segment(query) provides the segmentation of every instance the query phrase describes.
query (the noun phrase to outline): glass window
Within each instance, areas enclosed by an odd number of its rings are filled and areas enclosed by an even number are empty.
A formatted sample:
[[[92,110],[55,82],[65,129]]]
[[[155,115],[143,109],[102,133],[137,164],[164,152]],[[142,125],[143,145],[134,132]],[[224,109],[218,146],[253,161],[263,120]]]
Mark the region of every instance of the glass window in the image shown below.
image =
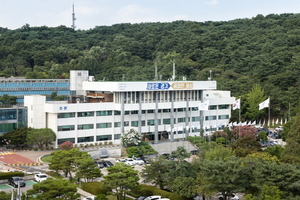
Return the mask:
[[[131,114],[138,114],[138,110],[133,110],[132,112],[131,110]]]
[[[142,120],[142,126],[146,126],[146,124],[145,120]]]
[[[112,140],[112,135],[99,135],[101,136],[96,136],[96,141],[101,141]]]
[[[129,121],[124,121],[124,127],[130,126],[129,125]]]
[[[192,107],[192,111],[198,111],[198,107]]]
[[[146,112],[146,110],[142,110],[142,114],[145,114]]]
[[[218,119],[229,119],[229,115],[220,115],[219,114]]]
[[[163,124],[171,124],[171,119],[163,119]]]
[[[17,109],[2,109],[4,110],[0,110],[0,121],[3,120],[11,120],[16,119]]]
[[[121,122],[114,122],[114,127],[121,127]]]
[[[216,116],[205,116],[205,119],[206,121],[211,120],[216,120]]]
[[[97,123],[96,126],[96,128],[111,128],[112,127],[112,123]]]
[[[91,112],[78,112],[78,117],[90,117],[94,116],[94,112],[93,111]]]
[[[129,111],[125,111],[125,115],[129,115],[130,112]]]
[[[217,105],[210,105],[209,108],[209,110],[216,110],[217,109]]]
[[[218,109],[229,109],[229,105],[220,105],[219,104]]]
[[[186,120],[186,118],[178,118],[178,123],[183,122],[187,121]]]
[[[89,136],[85,137],[78,137],[77,142],[77,143],[90,142],[94,142],[94,137],[92,136]]]
[[[196,121],[200,121],[200,117],[192,117],[192,122]]]
[[[96,112],[96,116],[111,116],[112,115],[112,111],[110,110],[106,111],[98,111]]]
[[[75,130],[75,125],[65,125],[63,126],[58,126],[57,129],[59,131],[68,131]]]
[[[117,139],[121,139],[121,134],[114,134],[114,139],[116,140]]]
[[[75,117],[75,113],[73,112],[71,113],[58,113],[58,118],[74,118]]]
[[[178,112],[182,112],[186,110],[186,108],[178,108],[178,110],[177,108]]]
[[[154,126],[155,122],[155,120],[153,119],[151,120],[147,120],[147,125],[150,126]]]
[[[154,113],[154,110],[147,110],[147,113]]]
[[[121,111],[115,110],[114,113],[114,115],[121,115]]]
[[[80,130],[93,129],[94,128],[94,124],[83,124],[81,125],[77,125],[77,129]]]
[[[163,109],[163,113],[170,113],[171,111],[171,109]]]
[[[138,127],[138,121],[131,121],[131,127]]]
[[[63,143],[64,142],[69,141],[73,143],[75,143],[75,138],[65,138],[61,139],[58,139],[57,144],[59,145]]]

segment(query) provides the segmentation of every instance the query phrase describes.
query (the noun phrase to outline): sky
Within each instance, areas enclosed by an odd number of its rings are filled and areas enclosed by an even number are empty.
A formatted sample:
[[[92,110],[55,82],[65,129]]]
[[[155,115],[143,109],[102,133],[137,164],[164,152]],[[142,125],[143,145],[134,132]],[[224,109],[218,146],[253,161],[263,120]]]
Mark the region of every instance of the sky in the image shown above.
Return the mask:
[[[170,22],[179,20],[203,22],[208,21],[228,21],[236,19],[251,18],[259,14],[266,15],[271,14],[294,13],[300,13],[300,0],[0,0],[0,28],[17,29],[29,23],[30,27],[48,26],[46,27],[56,27],[62,25],[69,27],[72,25],[72,8],[74,3],[74,10],[76,19],[75,23],[76,29],[85,30],[93,29],[97,26],[110,26],[114,24],[127,23],[160,22]]]

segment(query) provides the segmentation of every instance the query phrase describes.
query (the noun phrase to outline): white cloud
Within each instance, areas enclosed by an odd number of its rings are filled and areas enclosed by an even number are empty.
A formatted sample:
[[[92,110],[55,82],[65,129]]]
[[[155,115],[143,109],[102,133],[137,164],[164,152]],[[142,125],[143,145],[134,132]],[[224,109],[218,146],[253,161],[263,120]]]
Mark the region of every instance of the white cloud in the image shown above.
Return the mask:
[[[214,5],[219,4],[219,1],[217,0],[212,0],[208,2],[205,2],[205,4],[210,5]]]

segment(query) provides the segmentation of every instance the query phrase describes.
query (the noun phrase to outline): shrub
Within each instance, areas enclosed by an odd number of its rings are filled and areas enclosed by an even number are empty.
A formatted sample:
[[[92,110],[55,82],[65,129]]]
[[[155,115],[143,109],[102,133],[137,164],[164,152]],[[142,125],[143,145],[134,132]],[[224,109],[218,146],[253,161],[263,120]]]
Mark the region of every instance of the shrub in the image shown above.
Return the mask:
[[[63,150],[69,150],[73,148],[74,148],[73,145],[73,143],[69,141],[67,141],[63,142],[62,144],[60,144],[59,148]]]
[[[104,145],[107,145],[109,143],[106,141],[104,141]]]
[[[130,157],[134,156],[135,157],[139,157],[140,156],[139,151],[137,147],[130,147],[126,149],[127,152],[129,156]]]
[[[109,145],[112,145],[114,143],[111,141],[110,140]]]
[[[126,147],[137,146],[139,145],[142,139],[141,133],[140,135],[137,131],[133,130],[135,129],[131,129],[127,131],[128,132],[122,134],[121,139],[122,145]]]
[[[82,183],[82,190],[83,190],[90,193],[94,195],[103,194],[107,194],[107,190],[106,190],[102,188],[103,184],[100,182],[85,182],[87,183]]]

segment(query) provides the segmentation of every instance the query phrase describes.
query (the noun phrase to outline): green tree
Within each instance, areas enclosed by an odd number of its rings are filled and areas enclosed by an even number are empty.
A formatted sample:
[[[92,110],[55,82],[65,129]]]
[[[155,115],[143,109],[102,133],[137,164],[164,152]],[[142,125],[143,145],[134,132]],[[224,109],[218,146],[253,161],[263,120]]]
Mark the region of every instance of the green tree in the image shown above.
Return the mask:
[[[190,198],[195,196],[197,192],[196,191],[196,186],[195,179],[191,177],[184,177],[178,176],[173,182],[171,189],[174,193],[179,195],[183,197]]]
[[[259,84],[255,84],[251,90],[247,95],[247,102],[248,106],[247,108],[246,115],[247,119],[252,120],[256,120],[266,111],[264,110],[259,110],[258,108],[260,103],[266,100],[265,92],[264,91]]]
[[[145,167],[142,171],[141,176],[144,180],[145,183],[149,183],[153,184],[161,189],[166,189],[164,188],[168,185],[169,179],[169,174],[171,171],[170,167],[169,167],[172,161],[168,160],[162,156],[160,156],[155,162],[151,161],[150,160],[150,164],[145,166]]]
[[[241,160],[236,157],[231,157],[224,161],[222,160],[204,160],[200,167],[199,175],[202,179],[202,181],[207,184],[203,186],[202,190],[213,191],[217,191],[221,193],[223,197],[223,199],[227,199],[227,196],[233,193],[240,192],[244,192],[247,181],[243,174],[244,172],[244,168],[242,164]]]
[[[267,141],[268,140],[267,135],[265,131],[261,131],[260,133],[259,131],[258,139],[261,141]]]
[[[7,94],[3,94],[5,95],[0,96],[0,103],[3,104],[16,105],[17,103],[17,97],[15,96],[11,96]]]
[[[231,144],[231,146],[234,150],[236,155],[239,157],[244,157],[250,154],[261,151],[261,146],[258,141],[257,141],[251,137],[244,137],[237,140],[237,141]]]
[[[26,141],[30,144],[34,144],[38,145],[38,148],[42,149],[44,146],[45,144],[46,146],[50,144],[54,141],[56,140],[56,135],[53,131],[52,129],[46,128],[42,128],[40,129],[33,129],[27,132]]]
[[[77,168],[75,168],[75,176],[78,178],[82,178],[86,181],[84,182],[90,182],[97,178],[101,177],[102,175],[101,171],[95,162],[91,157],[86,157],[88,158],[82,158],[75,161]]]
[[[139,179],[138,172],[135,170],[130,166],[124,163],[117,163],[117,164],[111,167],[107,168],[108,172],[108,173],[105,177],[104,175],[104,180],[102,181],[104,184],[104,188],[105,188],[111,192],[115,197],[116,195],[118,200],[125,200],[125,196],[129,193],[130,189],[138,189],[139,187],[139,182],[138,184]]]
[[[231,157],[236,155],[235,154],[234,151],[230,148],[220,146],[214,147],[216,148],[211,149],[205,153],[205,159],[208,160],[212,161],[216,160],[220,160],[225,161]]]
[[[180,161],[183,161],[185,158],[189,158],[191,155],[192,154],[188,153],[184,146],[178,146],[176,150],[172,152],[171,156],[175,157],[176,158]]]
[[[17,145],[21,145],[26,143],[27,133],[33,129],[29,127],[23,127],[11,131],[4,134],[3,138],[7,141],[10,143],[8,144]]]
[[[51,153],[52,157],[51,162],[49,165],[49,169],[55,170],[57,173],[63,172],[66,178],[68,175],[71,179],[72,177],[72,173],[70,172],[76,172],[78,165],[81,159],[86,159],[90,158],[90,155],[86,152],[79,151],[79,149],[75,148],[73,148],[69,150],[63,150],[55,151]],[[82,172],[81,176],[83,174]],[[100,174],[99,174],[100,176],[102,175]],[[88,175],[83,175],[86,176]]]
[[[68,200],[75,200],[79,198],[80,196],[81,195],[77,193],[77,187],[73,184],[67,180],[61,179],[56,179],[48,178],[48,179],[39,183],[33,185],[33,188],[27,191],[27,196],[34,198],[32,199],[43,200],[47,199]]]

